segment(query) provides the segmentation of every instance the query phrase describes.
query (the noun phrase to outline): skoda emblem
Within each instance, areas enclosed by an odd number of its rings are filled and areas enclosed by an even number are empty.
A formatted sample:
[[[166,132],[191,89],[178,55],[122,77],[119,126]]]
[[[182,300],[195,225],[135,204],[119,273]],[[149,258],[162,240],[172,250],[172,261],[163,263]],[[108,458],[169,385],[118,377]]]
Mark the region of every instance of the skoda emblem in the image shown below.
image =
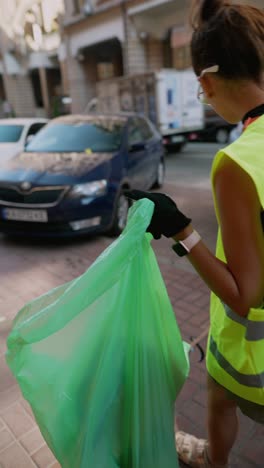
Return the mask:
[[[28,182],[26,181],[21,184],[21,189],[26,191],[30,189],[31,188],[31,184]]]

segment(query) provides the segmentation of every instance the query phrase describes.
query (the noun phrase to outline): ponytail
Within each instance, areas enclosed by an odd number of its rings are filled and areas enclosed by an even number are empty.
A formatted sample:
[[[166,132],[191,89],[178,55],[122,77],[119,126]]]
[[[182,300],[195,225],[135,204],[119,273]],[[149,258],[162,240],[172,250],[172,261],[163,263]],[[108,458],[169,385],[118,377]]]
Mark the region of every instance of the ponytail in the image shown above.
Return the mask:
[[[191,23],[194,29],[201,27],[205,23],[209,21],[212,17],[226,5],[229,4],[225,1],[221,0],[205,0],[201,1],[197,0],[193,2],[193,6],[191,10]]]
[[[264,11],[252,6],[231,4],[228,0],[194,0],[191,12],[191,23],[194,30],[191,43],[191,52],[194,71],[199,75],[203,69],[215,65],[219,65],[219,76],[229,79],[249,79],[259,83],[262,79],[264,70]]]

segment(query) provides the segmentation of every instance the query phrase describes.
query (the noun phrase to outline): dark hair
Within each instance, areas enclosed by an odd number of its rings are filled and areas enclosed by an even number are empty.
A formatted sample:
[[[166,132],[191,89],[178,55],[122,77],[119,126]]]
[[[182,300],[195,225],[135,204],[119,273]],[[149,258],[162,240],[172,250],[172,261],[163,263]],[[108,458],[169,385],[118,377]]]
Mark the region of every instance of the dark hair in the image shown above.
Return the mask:
[[[199,75],[203,69],[215,65],[219,65],[219,75],[228,79],[249,79],[260,83],[264,69],[264,11],[251,6],[243,5],[231,5],[230,2],[222,0],[196,0],[191,11],[192,17],[191,22],[194,30],[191,43],[191,51],[193,67],[196,74]]]

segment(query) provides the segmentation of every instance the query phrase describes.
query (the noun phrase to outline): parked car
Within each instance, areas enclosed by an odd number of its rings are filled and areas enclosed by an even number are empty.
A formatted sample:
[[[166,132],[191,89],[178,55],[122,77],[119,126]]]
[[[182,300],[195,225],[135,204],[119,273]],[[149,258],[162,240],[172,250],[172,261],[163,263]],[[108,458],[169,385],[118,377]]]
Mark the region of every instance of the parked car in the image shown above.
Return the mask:
[[[189,140],[192,141],[215,142],[221,144],[225,144],[229,141],[229,137],[230,133],[235,126],[227,122],[215,112],[213,108],[209,106],[205,106],[205,124],[203,129],[197,132],[190,133]]]
[[[164,179],[164,149],[161,136],[151,122],[144,118],[135,114],[105,115],[89,114],[91,115],[70,115],[54,119],[43,129],[37,135],[24,151],[10,161],[5,168],[0,168],[0,231],[12,235],[37,236],[69,236],[91,232],[107,232],[112,235],[119,234],[125,226],[130,203],[123,193],[124,189],[133,188],[147,190],[153,187],[161,187]]]
[[[47,119],[39,118],[10,118],[6,119],[0,119],[0,165],[10,159],[14,156],[20,152],[24,151],[26,145],[38,132],[48,121]]]

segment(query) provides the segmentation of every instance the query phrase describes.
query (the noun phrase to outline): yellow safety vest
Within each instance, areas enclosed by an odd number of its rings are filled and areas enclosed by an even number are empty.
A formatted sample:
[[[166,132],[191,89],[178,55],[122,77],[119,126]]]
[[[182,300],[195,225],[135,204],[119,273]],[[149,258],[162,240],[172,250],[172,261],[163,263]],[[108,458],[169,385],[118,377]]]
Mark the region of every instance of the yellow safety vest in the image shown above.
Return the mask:
[[[224,304],[216,295],[212,292],[210,308],[210,330],[207,349],[207,369],[210,375],[221,385],[240,397],[264,406],[264,309],[257,309],[251,308],[247,317],[241,317]],[[254,182],[262,208],[264,205],[264,116],[262,116],[250,124],[238,140],[217,153],[213,163],[211,175],[216,215],[219,221],[219,216],[213,180],[221,160],[226,154],[246,171]],[[226,262],[220,230],[219,228],[216,250],[216,257]]]

